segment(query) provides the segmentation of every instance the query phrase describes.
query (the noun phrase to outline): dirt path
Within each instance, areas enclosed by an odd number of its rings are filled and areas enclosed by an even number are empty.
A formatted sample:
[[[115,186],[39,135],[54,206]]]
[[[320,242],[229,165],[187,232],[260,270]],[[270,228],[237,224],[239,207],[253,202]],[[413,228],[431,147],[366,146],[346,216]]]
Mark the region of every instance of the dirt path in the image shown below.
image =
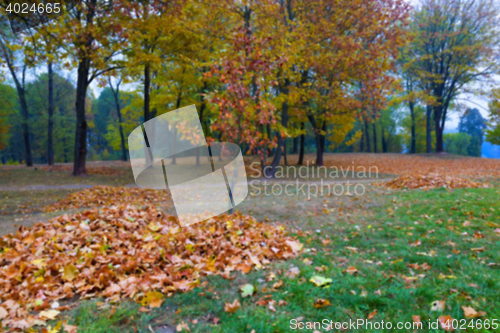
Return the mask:
[[[78,184],[75,184],[71,185],[41,185],[23,186],[15,187],[17,186],[4,187],[0,186],[0,191],[17,191],[36,190],[40,190],[63,189],[86,189],[91,188],[98,185]],[[134,184],[128,184],[124,186],[127,187],[136,187],[136,185]],[[112,186],[114,185],[110,185],[108,186]]]
[[[385,182],[395,179],[393,178],[357,179],[335,180],[331,180],[323,181],[319,180],[307,181],[298,181],[298,179],[281,180],[277,179],[256,178],[256,179],[248,180],[248,183],[255,182],[254,184],[262,184],[263,185],[267,184],[284,183],[282,184],[290,183],[307,184],[325,185],[341,183],[355,183],[378,182]],[[43,185],[21,186],[18,187],[14,186],[4,187],[0,186],[0,191],[16,191],[39,190],[64,189],[87,189],[93,187],[97,185],[79,184],[73,184],[71,185]],[[136,184],[128,184],[124,187],[137,187]]]

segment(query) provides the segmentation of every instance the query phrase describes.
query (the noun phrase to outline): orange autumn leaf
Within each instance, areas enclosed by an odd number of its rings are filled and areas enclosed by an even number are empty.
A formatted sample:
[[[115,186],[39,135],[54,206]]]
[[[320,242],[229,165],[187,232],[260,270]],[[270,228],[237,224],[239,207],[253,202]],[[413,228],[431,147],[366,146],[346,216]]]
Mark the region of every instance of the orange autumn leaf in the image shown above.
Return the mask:
[[[331,304],[329,300],[320,298],[314,301],[313,306],[316,308],[322,308],[330,305]]]
[[[451,316],[447,315],[448,316],[439,316],[439,321],[441,328],[445,330],[446,331],[450,332],[454,330],[452,322],[453,322],[453,318]]]
[[[241,307],[240,301],[239,303],[238,299],[236,299],[231,303],[226,303],[224,308],[225,312],[234,313]]]
[[[376,308],[373,312],[369,313],[368,317],[368,321],[369,320],[373,318],[377,315],[378,311]]]
[[[344,272],[349,273],[347,274],[353,275],[357,273],[358,271],[356,267],[352,266],[348,267]]]

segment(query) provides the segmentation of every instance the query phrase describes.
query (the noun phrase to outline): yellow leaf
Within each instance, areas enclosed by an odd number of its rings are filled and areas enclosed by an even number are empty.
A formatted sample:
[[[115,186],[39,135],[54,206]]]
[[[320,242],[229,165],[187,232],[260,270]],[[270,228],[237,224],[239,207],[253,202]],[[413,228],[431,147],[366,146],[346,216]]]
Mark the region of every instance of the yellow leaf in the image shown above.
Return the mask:
[[[51,310],[41,311],[39,314],[40,317],[45,319],[54,320],[60,312],[60,311],[53,309],[49,309]]]
[[[155,308],[160,307],[164,300],[163,301],[164,296],[163,294],[157,291],[149,291],[141,302],[142,306],[148,306],[148,304],[151,308]]]
[[[64,271],[62,279],[66,281],[71,281],[75,279],[78,272],[77,268],[73,265],[71,264],[69,265],[64,267]]]
[[[321,276],[317,275],[314,275],[310,280],[310,282],[314,283],[317,286],[321,287],[329,284],[333,282],[333,280],[329,278],[325,278]]]

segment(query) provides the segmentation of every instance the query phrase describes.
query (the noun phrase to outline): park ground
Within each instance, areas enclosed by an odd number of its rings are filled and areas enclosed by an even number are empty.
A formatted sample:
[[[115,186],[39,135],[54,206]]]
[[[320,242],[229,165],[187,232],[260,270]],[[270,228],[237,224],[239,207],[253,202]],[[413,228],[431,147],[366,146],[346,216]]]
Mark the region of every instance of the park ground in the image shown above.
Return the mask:
[[[421,155],[417,156],[358,154],[327,155],[325,165],[345,170],[349,166],[377,167],[377,174],[367,178],[359,174],[301,179],[301,183],[316,183],[322,178],[327,186],[338,185],[350,190],[340,194],[312,195],[291,189],[288,193],[266,192],[262,184],[254,188],[237,211],[273,226],[281,226],[304,246],[297,256],[252,269],[249,273],[232,272],[230,276],[211,275],[202,278],[198,286],[188,291],[175,293],[156,307],[148,307],[126,299],[115,302],[103,298],[82,300],[77,297],[67,302],[68,310],[64,311],[44,329],[48,332],[62,320],[78,327],[78,332],[294,332],[326,332],[325,326],[308,330],[293,329],[293,324],[324,321],[347,322],[361,319],[371,322],[412,323],[423,322],[423,332],[444,332],[443,327],[429,328],[427,323],[457,319],[458,332],[494,332],[500,330],[500,206],[500,161],[444,155]],[[14,233],[19,226],[28,227],[38,221],[46,222],[55,217],[80,212],[89,206],[110,205],[104,198],[87,205],[84,200],[71,205],[65,201],[68,195],[87,190],[95,185],[131,186],[133,179],[129,166],[122,162],[89,163],[90,176],[74,178],[69,173],[69,166],[61,165],[51,170],[47,168],[0,167],[0,234]],[[413,329],[378,329],[365,327],[341,329],[333,328],[332,332],[409,332]],[[420,180],[389,188],[387,183],[400,176]],[[432,177],[437,174],[447,177],[443,186]],[[353,192],[356,184],[362,184],[364,190],[361,196]],[[451,186],[454,178],[462,180],[456,184],[470,184],[465,188]],[[269,181],[267,188],[275,183],[295,181],[287,177],[283,180]],[[309,168],[314,169],[314,156],[308,156]],[[289,156],[289,164],[295,163],[297,156]],[[47,210],[52,204],[60,208],[55,211]]]

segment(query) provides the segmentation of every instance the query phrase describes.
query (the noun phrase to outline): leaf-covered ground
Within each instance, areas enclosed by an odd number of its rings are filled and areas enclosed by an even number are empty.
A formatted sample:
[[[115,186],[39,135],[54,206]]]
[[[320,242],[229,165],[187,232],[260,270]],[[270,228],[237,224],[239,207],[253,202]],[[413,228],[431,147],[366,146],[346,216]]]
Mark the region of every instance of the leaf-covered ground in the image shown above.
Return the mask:
[[[29,228],[22,228],[14,235],[7,235],[1,238],[0,269],[0,316],[4,327],[26,330],[35,325],[44,325],[46,320],[57,316],[61,307],[55,302],[62,299],[70,299],[76,295],[87,298],[102,296],[108,301],[113,302],[130,297],[145,306],[159,307],[165,297],[171,296],[174,292],[190,290],[200,283],[199,279],[207,275],[220,274],[229,279],[232,271],[241,271],[247,273],[254,267],[261,269],[272,261],[296,256],[303,247],[300,243],[285,235],[284,228],[256,222],[253,218],[237,214],[215,218],[198,225],[183,227],[178,226],[175,218],[167,216],[153,206],[138,207],[127,205],[120,205],[85,211],[71,216],[65,215]]]
[[[363,319],[373,322],[411,322],[420,320],[425,326],[430,321],[455,319],[467,322],[467,332],[495,332],[491,325],[492,319],[500,319],[499,276],[500,259],[499,162],[494,160],[441,156],[408,156],[361,154],[326,155],[327,165],[346,168],[353,165],[377,166],[379,173],[403,177],[394,181],[397,189],[367,185],[366,195],[355,195],[308,197],[296,192],[293,196],[250,195],[238,208],[242,220],[264,222],[263,228],[281,233],[280,225],[303,246],[301,253],[297,242],[282,236],[282,249],[291,255],[270,257],[268,263],[259,258],[260,267],[248,255],[241,258],[251,269],[235,268],[229,275],[223,269],[211,275],[211,261],[221,251],[211,246],[207,253],[215,255],[191,259],[191,247],[184,238],[172,244],[176,256],[193,263],[174,271],[172,276],[181,276],[180,282],[189,280],[181,272],[202,264],[191,290],[164,290],[175,283],[164,283],[159,289],[146,289],[161,282],[147,279],[158,274],[152,263],[141,262],[133,275],[148,282],[137,286],[137,293],[133,295],[123,291],[120,276],[117,272],[130,261],[124,260],[120,224],[133,223],[122,214],[108,207],[115,201],[138,215],[149,208],[166,217],[162,206],[169,206],[168,194],[160,199],[155,194],[127,188],[103,187],[81,190],[5,191],[0,193],[7,199],[2,207],[3,219],[34,219],[45,206],[54,222],[23,230],[8,245],[2,244],[3,257],[12,249],[24,253],[25,259],[12,262],[3,258],[0,276],[3,294],[14,288],[20,296],[13,300],[20,304],[29,299],[11,314],[12,303],[0,304],[0,317],[46,321],[45,332],[96,332],[292,332],[290,320],[303,323],[324,320],[343,321]],[[148,253],[148,244],[165,241],[162,229],[143,222],[137,232],[130,232],[128,238],[135,237],[131,248],[138,253]],[[66,172],[54,171],[12,169],[8,172],[31,173],[41,185],[67,183]],[[219,238],[210,236],[210,230],[199,231],[206,239],[234,245],[227,223],[238,218],[216,222],[223,232]],[[92,175],[85,178],[67,178],[87,184],[104,179],[103,184],[114,184],[116,175]],[[254,260],[268,243],[265,233],[252,241]],[[90,266],[105,273],[106,282],[84,273]],[[44,268],[48,285],[39,280],[35,289],[25,288],[27,281],[36,282]],[[88,237],[74,236],[85,231],[87,223],[97,226]],[[50,237],[52,232],[36,236],[34,230],[53,230],[64,237]],[[490,328],[471,328],[471,321],[477,323],[489,320]],[[61,175],[63,180],[44,180],[42,174]],[[2,168],[0,184],[8,184],[12,173],[7,176]],[[39,262],[45,252],[60,260]],[[259,233],[252,224],[239,235]],[[168,269],[168,259],[157,264],[163,270]],[[32,294],[30,290],[49,290],[48,294]],[[159,237],[145,240],[142,236],[156,233]],[[228,262],[216,257],[215,263],[228,266]],[[70,288],[75,297],[57,300],[59,296],[70,296]],[[87,294],[90,300],[79,300],[80,294]],[[425,327],[423,332],[443,332]],[[378,330],[348,330],[354,332],[373,332]],[[171,225],[170,219],[161,217],[162,222]],[[91,250],[88,259],[84,253],[85,247]],[[73,286],[79,281],[85,281],[85,285]],[[92,223],[86,214],[90,214],[95,218]]]
[[[351,198],[348,203],[332,198],[324,198],[315,205],[327,204],[328,210],[315,213],[299,212],[297,217],[302,223],[295,228],[295,234],[304,246],[304,252],[297,258],[273,264],[265,269],[253,270],[246,274],[237,272],[233,281],[217,276],[208,276],[193,290],[168,297],[159,308],[149,309],[126,301],[116,305],[101,300],[85,302],[67,314],[69,323],[78,325],[82,332],[151,332],[187,331],[200,332],[292,332],[290,320],[312,322],[327,319],[341,322],[369,318],[373,321],[410,322],[420,319],[423,323],[450,318],[466,321],[468,325],[500,317],[499,280],[500,254],[500,211],[498,207],[499,188],[413,190],[384,193],[374,188],[367,197]],[[467,329],[467,332],[496,332],[491,329]],[[256,205],[266,198],[252,197],[250,201]],[[347,332],[378,332],[374,330],[360,329]],[[314,205],[304,197],[295,197],[296,202],[305,201]],[[441,329],[430,330],[424,327],[423,332],[445,332]]]
[[[488,187],[488,185],[455,176],[448,176],[440,174],[428,174],[424,175],[420,174],[407,174],[387,182],[384,185],[390,188],[397,189],[425,189],[446,188],[450,188],[454,189],[459,188],[471,188]]]

